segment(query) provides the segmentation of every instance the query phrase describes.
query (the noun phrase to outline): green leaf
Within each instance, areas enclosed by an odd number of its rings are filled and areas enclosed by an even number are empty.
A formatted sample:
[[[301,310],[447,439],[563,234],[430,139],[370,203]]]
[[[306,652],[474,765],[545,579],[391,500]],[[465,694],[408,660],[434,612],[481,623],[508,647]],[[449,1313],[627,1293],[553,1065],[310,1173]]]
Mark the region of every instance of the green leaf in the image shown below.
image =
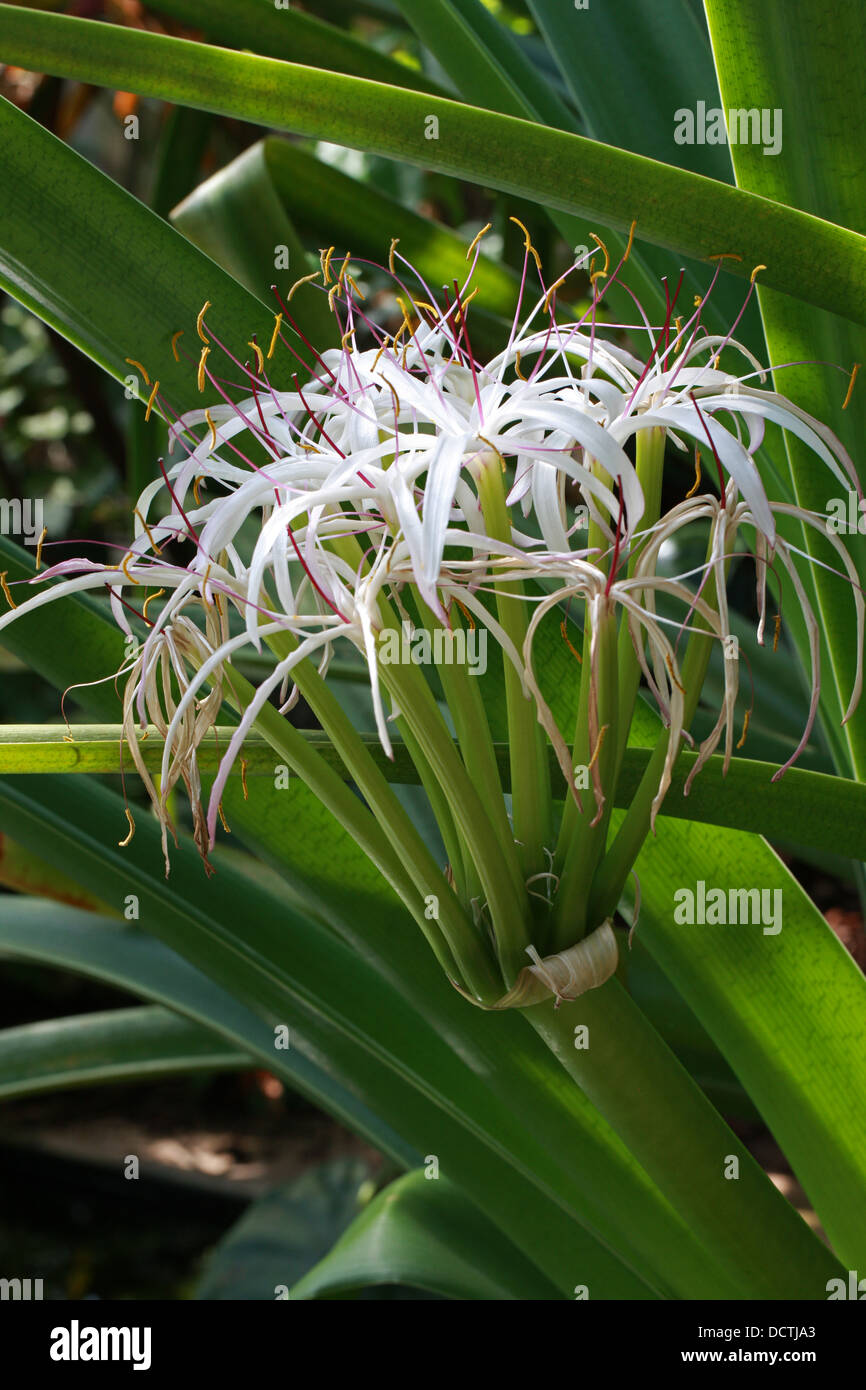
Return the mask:
[[[862,1201],[866,1170],[866,980],[809,899],[765,843],[737,832],[665,822],[644,848],[636,867],[641,883],[640,938],[715,1041],[761,1113],[810,1198],[837,1253],[853,1269],[866,1263],[866,1210]],[[778,890],[782,895],[782,931],[767,936],[760,925],[678,925],[674,920],[676,888],[695,890],[699,879],[709,888],[734,889]]]
[[[676,766],[663,810],[664,817],[752,831],[768,838],[861,859],[866,858],[866,785],[827,774],[792,767],[778,783],[771,781],[777,765],[743,757],[734,758],[726,775],[722,755],[711,756],[685,797],[685,783],[699,754],[683,750]],[[117,773],[120,767],[121,726],[75,725],[72,743],[65,725],[0,725],[0,775],[59,773]],[[372,757],[392,783],[418,785],[420,778],[404,744],[394,742],[394,758],[387,758],[376,734],[360,735]],[[650,758],[650,749],[635,747],[627,749],[613,802],[618,806],[630,805]],[[254,732],[245,739],[243,755],[247,778],[274,776],[274,752],[262,736]],[[232,728],[217,726],[218,742],[201,746],[197,760],[202,773],[215,773]],[[304,736],[328,763],[348,779],[343,762],[327,736],[317,731],[305,731]],[[160,771],[164,746],[153,726],[139,749],[149,771]],[[500,741],[494,747],[504,790],[510,790],[508,747]],[[555,787],[560,784],[561,773],[553,749],[547,751]],[[135,765],[128,747],[124,747],[122,768],[134,772]],[[243,775],[239,761],[232,770],[236,781]]]
[[[256,331],[260,341],[269,342],[274,320],[271,311],[154,213],[4,99],[0,101],[0,157],[4,185],[17,189],[4,214],[0,255],[0,285],[104,367],[118,381],[135,376],[139,399],[147,400],[150,389],[127,357],[141,362],[173,408],[179,411],[198,406],[196,316],[207,299],[214,304],[209,321],[223,341],[244,345]],[[177,330],[184,330],[192,361],[175,361],[170,341]]]
[[[431,80],[419,69],[397,61],[332,24],[298,10],[294,5],[277,7],[272,0],[152,0],[147,8],[203,31],[206,37],[226,47],[252,51],[272,57],[422,91],[441,92],[442,88]]]
[[[866,125],[866,93],[862,79],[862,54],[866,36],[866,13],[858,0],[842,0],[818,14],[805,0],[792,0],[783,7],[749,5],[745,0],[708,0],[707,10],[725,107],[778,110],[784,119],[782,149],[774,158],[763,158],[760,147],[744,143],[732,147],[736,179],[742,187],[822,217],[831,218],[861,232],[866,230],[866,170],[863,163],[861,134]],[[841,408],[853,363],[866,361],[866,332],[846,320],[837,305],[835,315],[797,303],[759,286],[759,297],[772,362],[807,364],[776,373],[779,388],[840,435],[858,466],[866,427],[866,398],[860,381],[845,412]],[[832,679],[823,681],[821,697],[826,729],[840,769],[848,767],[862,780],[866,777],[866,705],[842,728],[840,723],[857,673],[855,627],[846,581],[824,570],[803,568],[809,591],[817,593],[823,669]],[[800,442],[785,436],[795,501],[822,514],[841,489],[814,466],[814,459]],[[838,556],[814,528],[796,529],[795,538],[809,554],[838,570]],[[866,559],[856,544],[849,548],[866,584]]]
[[[285,208],[275,192],[265,160],[265,150],[261,141],[194,190],[172,213],[171,222],[185,236],[252,293],[262,298],[277,276],[276,257],[285,250],[290,281],[296,281],[317,267],[308,255]],[[339,333],[325,293],[304,287],[291,302],[294,315],[308,338],[320,349],[339,344]]]
[[[417,1170],[402,1177],[377,1194],[343,1233],[330,1252],[290,1289],[292,1299],[335,1297],[376,1285],[409,1285],[447,1298],[463,1300],[554,1300],[562,1295],[538,1274],[513,1247],[446,1178],[429,1179]]]
[[[727,273],[748,277],[754,265],[765,262],[764,283],[858,321],[866,321],[866,277],[862,269],[866,239],[846,229],[720,183],[570,134],[430,96],[265,58],[62,16],[27,12],[0,5],[0,57],[24,67],[124,89],[391,156],[517,194],[553,208],[590,217],[598,215],[622,232],[636,219],[640,238],[704,260],[723,249],[741,255],[741,262],[723,261]],[[429,116],[438,117],[440,139],[427,139]],[[26,182],[23,169],[15,187]]]
[[[254,1059],[205,1030],[162,1008],[153,1006],[127,1008],[50,1020],[0,1031],[0,1098],[6,1099],[84,1085],[133,1082],[202,1071],[252,1068]]]
[[[328,1251],[356,1215],[363,1184],[371,1179],[368,1164],[359,1157],[347,1157],[316,1165],[291,1182],[275,1188],[252,1204],[210,1254],[194,1294],[200,1300],[275,1300]]]

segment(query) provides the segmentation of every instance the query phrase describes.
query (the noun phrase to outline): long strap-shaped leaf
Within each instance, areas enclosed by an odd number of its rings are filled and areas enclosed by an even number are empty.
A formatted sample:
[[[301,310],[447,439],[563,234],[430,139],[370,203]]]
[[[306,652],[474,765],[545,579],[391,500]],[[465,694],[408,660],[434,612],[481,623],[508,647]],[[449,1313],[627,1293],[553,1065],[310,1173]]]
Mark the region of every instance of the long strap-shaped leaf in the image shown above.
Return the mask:
[[[684,750],[680,757],[664,807],[664,816],[753,831],[772,839],[866,860],[866,784],[814,772],[791,768],[780,783],[772,784],[773,764],[743,758],[735,759],[725,776],[722,756],[711,757],[686,799],[683,787],[698,755]],[[0,775],[83,772],[105,774],[135,770],[130,751],[125,747],[121,761],[121,726],[75,725],[72,738],[66,725],[0,725]],[[394,758],[387,758],[375,734],[360,736],[389,781],[417,786],[420,777],[404,745],[394,744]],[[629,748],[614,797],[616,806],[629,806],[651,755],[649,749]],[[246,776],[273,775],[274,752],[261,736],[253,732],[244,743]],[[217,729],[219,742],[204,744],[197,755],[202,773],[214,773],[232,730]],[[306,732],[305,737],[336,770],[347,776],[338,752],[323,733]],[[154,728],[139,749],[148,769],[159,772],[164,748]],[[496,743],[495,750],[504,789],[509,790],[508,744]],[[557,779],[558,765],[552,748],[549,752],[551,775]]]
[[[550,207],[589,216],[602,214],[610,225],[625,232],[636,219],[639,238],[703,260],[723,253],[741,258],[722,262],[727,271],[745,277],[762,262],[764,283],[858,321],[866,321],[866,239],[846,229],[720,183],[567,133],[442,99],[316,69],[88,21],[0,6],[0,59],[25,67],[132,91],[402,159],[527,197]]]

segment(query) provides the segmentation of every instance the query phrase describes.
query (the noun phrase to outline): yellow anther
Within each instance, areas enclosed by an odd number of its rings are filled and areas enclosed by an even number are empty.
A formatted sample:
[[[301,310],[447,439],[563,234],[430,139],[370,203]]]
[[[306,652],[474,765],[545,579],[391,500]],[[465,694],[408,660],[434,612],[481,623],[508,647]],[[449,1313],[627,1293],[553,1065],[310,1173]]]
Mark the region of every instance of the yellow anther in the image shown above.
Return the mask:
[[[767,269],[766,265],[761,264],[756,266],[755,266],[750,275],[750,283],[754,284],[756,277],[761,270]]]
[[[635,231],[637,223],[636,219],[632,221],[630,226],[627,245],[623,258],[623,265],[627,262],[631,253]]]
[[[350,253],[347,253],[340,269],[337,282],[341,289],[344,289],[345,278],[347,273],[350,260]]]
[[[471,612],[455,595],[454,601],[459,609],[466,619],[469,625],[471,631],[475,631],[475,622]]]
[[[125,358],[125,360],[128,364],[137,368],[141,373],[144,378],[146,385],[150,386],[150,380],[147,371],[141,363],[134,359]]]
[[[205,475],[198,475],[193,481],[193,494],[197,505],[201,505],[201,500],[199,490],[200,485],[205,479]]]
[[[681,693],[685,694],[685,689],[680,682],[676,675],[671,656],[667,653],[665,660],[667,668],[673,682]]]
[[[480,230],[467,249],[466,258],[468,260],[479,243],[483,238],[492,228],[492,224],[488,223],[485,227]]]
[[[184,334],[184,330],[179,330],[172,335],[171,342],[172,349],[175,361],[179,362],[180,361],[177,349],[177,341]]]
[[[241,761],[241,771],[243,795],[245,801],[249,800],[247,781],[247,760],[242,758]]]
[[[354,337],[354,329],[348,331],[341,337],[341,347],[347,352],[351,353],[352,349],[350,340]]]
[[[334,298],[340,291],[340,287],[339,282],[335,282],[331,287],[328,293],[328,300],[329,308],[332,313],[335,313],[334,304]]]
[[[346,274],[346,282],[350,285],[353,292],[359,299],[364,300],[366,299],[366,295],[360,289],[354,279],[350,274]]]
[[[287,298],[287,302],[291,302],[292,298],[297,290],[304,284],[317,280],[322,271],[317,271],[300,278],[293,284],[288,293]],[[282,321],[282,316],[280,313],[277,320]]]
[[[532,243],[529,232],[525,225],[516,217],[510,216],[509,220],[516,225],[524,233],[526,251],[532,255],[535,261],[539,274],[542,269],[540,258]]]
[[[604,264],[600,272],[594,272],[597,275],[607,276],[609,267],[610,259],[606,245],[595,233],[589,233],[591,239],[595,241],[597,245],[602,251],[604,255]]]
[[[41,566],[41,559],[43,543],[47,535],[47,528],[43,526],[42,530],[37,543],[35,562],[35,568],[38,572]]]
[[[543,309],[545,313],[548,311],[551,299],[556,291],[566,280],[569,272],[565,272],[548,290],[543,305]]]
[[[139,585],[140,581],[137,579],[129,571],[127,567],[131,559],[133,558],[132,553],[128,553],[125,557],[120,566],[121,569],[131,584]]]
[[[373,364],[372,371],[374,372],[383,353],[392,345],[391,340],[388,335],[386,335]]]
[[[207,310],[211,305],[211,301],[206,301],[199,313],[197,317],[196,325],[199,338],[206,344],[209,340],[204,332],[203,323],[203,317]]]
[[[143,604],[142,609],[143,616],[147,621],[147,609],[149,604],[154,600],[161,596],[166,592],[164,588],[160,588],[152,594],[148,595]]]
[[[733,259],[741,262],[743,257],[735,253],[713,253],[706,258],[710,260]]]
[[[396,246],[399,244],[400,238],[393,238],[390,244],[388,261],[389,265],[389,270],[392,275],[396,274],[394,262],[394,255]]]
[[[858,375],[861,365],[860,363],[855,363],[850,378],[846,395],[843,404],[842,409],[846,409],[850,401],[856,379]]]
[[[18,606],[15,602],[10,591],[7,581],[7,570],[0,574],[0,587],[10,607],[14,609]]]
[[[700,451],[696,449],[695,456],[695,480],[693,486],[686,495],[687,499],[692,497],[697,491],[700,485],[702,476],[701,471],[701,458]]]
[[[145,423],[149,420],[159,387],[159,382],[157,379],[153,384],[153,386],[146,406],[145,419]]]
[[[222,802],[220,802],[218,808],[218,812],[221,823],[224,830],[229,835],[231,832],[225,818]]]
[[[135,823],[132,815],[128,807],[125,807],[125,813],[129,826],[129,830],[125,838],[118,842],[118,847],[127,847],[130,843],[135,833]]]
[[[197,375],[197,383],[199,392],[203,392],[205,388],[205,368],[206,360],[210,352],[210,346],[205,346],[202,350]]]
[[[582,656],[574,646],[568,637],[566,620],[564,618],[560,625],[561,635],[567,646],[578,662],[582,666]]]
[[[141,523],[143,528],[147,535],[153,549],[156,554],[162,554],[161,547],[157,544],[153,535],[147,523],[137,507],[134,510],[134,515],[138,518]]]
[[[527,382],[527,379],[524,374],[521,367],[521,355],[518,349],[515,353],[515,368],[517,375],[522,381]]]
[[[325,285],[330,284],[330,261],[336,247],[332,246],[329,248],[320,250],[320,262]]]
[[[587,767],[589,771],[594,765],[599,757],[606,734],[610,726],[607,723],[600,728],[593,753]]]
[[[275,317],[275,323],[269,348],[267,355],[268,359],[272,358],[274,353],[281,326],[283,315],[279,312]]]
[[[678,339],[682,332],[682,323],[683,321],[681,316],[676,316],[675,321],[676,335]],[[682,350],[683,344],[679,342],[675,350],[675,355],[679,355]]]
[[[264,356],[261,348],[255,341],[251,340],[247,343],[254,351],[256,358],[257,367],[260,373],[264,373]]]
[[[780,614],[776,614],[774,620],[775,632],[774,630],[773,652],[777,651],[780,635],[782,618]]]
[[[693,307],[697,308],[701,307],[703,301],[702,296],[695,294],[693,301]]]
[[[216,427],[210,413],[209,408],[205,410],[205,419],[211,430],[211,450],[216,449],[217,445],[217,438]]]
[[[465,320],[465,312],[471,302],[479,292],[480,287],[476,286],[467,297],[463,299],[460,307],[459,307],[455,316],[455,323],[462,327]]]
[[[749,726],[751,714],[751,709],[746,708],[741,736],[736,746],[737,750],[743,747],[745,742]]]

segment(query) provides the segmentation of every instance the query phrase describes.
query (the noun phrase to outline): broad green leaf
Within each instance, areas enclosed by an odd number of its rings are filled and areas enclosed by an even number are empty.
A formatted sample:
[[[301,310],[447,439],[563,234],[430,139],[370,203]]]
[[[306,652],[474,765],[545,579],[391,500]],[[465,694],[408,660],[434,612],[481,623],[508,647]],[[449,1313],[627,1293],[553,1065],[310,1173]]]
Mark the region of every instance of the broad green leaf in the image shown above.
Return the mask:
[[[332,24],[300,11],[292,4],[277,7],[273,0],[151,0],[148,8],[204,32],[207,38],[229,48],[248,50],[276,58],[362,77],[375,81],[422,91],[441,92],[441,88],[416,67],[398,61]]]
[[[296,143],[270,136],[259,147],[272,190],[297,223],[379,264],[386,263],[392,238],[398,238],[400,251],[432,285],[441,286],[465,276],[467,269],[466,240],[440,223],[412,211],[371,184],[359,180],[318,159]],[[478,303],[492,313],[507,315],[514,313],[520,281],[507,266],[482,253],[473,278],[480,290]],[[198,188],[193,205],[206,198],[212,179]],[[240,160],[226,167],[215,179],[228,181]]]
[[[617,4],[595,4],[581,10],[560,0],[528,0],[529,8],[554,57],[585,121],[585,133],[599,141],[730,184],[734,181],[728,147],[707,143],[680,145],[674,139],[678,110],[695,108],[696,99],[703,99],[708,107],[717,106],[717,89],[708,37],[689,0],[654,0],[650,7],[642,0],[617,0]],[[709,328],[727,332],[742,307],[743,291],[739,285],[720,277],[702,318]],[[738,326],[737,337],[762,355],[763,342],[757,309],[752,304]],[[681,303],[690,304],[694,292],[704,293],[707,285],[705,268],[689,263]],[[670,269],[654,249],[642,248],[642,256],[656,278]],[[616,79],[611,81],[611,55],[615,55]]]
[[[0,956],[79,973],[147,999],[214,1033],[238,1052],[255,1056],[267,1069],[354,1128],[367,1134],[373,1143],[398,1155],[403,1163],[418,1161],[410,1145],[401,1152],[398,1138],[383,1116],[378,1116],[334,1074],[337,1046],[332,1047],[328,1064],[296,1047],[275,1049],[273,1029],[179,955],[132,924],[32,898],[5,896],[0,914]]]
[[[636,865],[641,885],[640,938],[708,1031],[757,1106],[809,1196],[838,1255],[853,1269],[866,1260],[866,1209],[862,1200],[866,1167],[866,980],[801,888],[763,841],[731,831],[660,821],[658,837],[648,842]],[[781,895],[782,929],[769,935],[761,925],[679,925],[674,919],[677,889],[696,890],[701,879],[710,890],[756,890]]]
[[[273,1028],[289,1026],[292,1049],[331,1074],[351,1103],[344,1108],[339,1087],[321,1097],[321,1104],[405,1164],[408,1154],[424,1156],[435,1138],[443,1168],[560,1287],[570,1288],[575,1262],[613,1297],[652,1297],[654,1291],[584,1226],[609,1230],[632,1269],[639,1261],[662,1293],[693,1285],[731,1291],[730,1282],[711,1266],[704,1269],[696,1245],[629,1156],[518,1017],[475,1013],[449,986],[413,927],[405,942],[416,951],[411,985],[425,997],[423,1014],[387,981],[364,937],[380,923],[355,920],[356,942],[346,943],[332,930],[318,930],[290,904],[222,860],[216,878],[205,880],[192,847],[174,849],[170,884],[162,878],[157,826],[141,817],[129,849],[114,849],[123,802],[89,780],[38,778],[0,783],[0,830],[14,822],[16,837],[120,907],[136,896],[141,927],[164,941],[270,1029],[272,1059],[277,1059]],[[549,1122],[569,1136],[569,1156],[582,1155],[575,1173],[548,1154],[522,1118],[534,1108],[554,1107]]]
[[[705,260],[723,249],[743,259],[723,262],[726,272],[748,278],[755,264],[765,263],[764,283],[860,322],[866,320],[865,238],[845,228],[717,182],[570,134],[428,95],[387,87],[360,79],[138,31],[118,31],[111,25],[0,6],[0,58],[24,67],[132,91],[405,160],[529,198],[552,208],[588,217],[602,216],[607,224],[624,232],[636,219],[639,238]],[[428,138],[432,116],[438,119],[438,139]],[[25,182],[23,169],[14,186]]]
[[[74,879],[61,873],[7,834],[0,834],[0,884],[18,893],[43,897],[98,912],[106,912],[105,905],[94,895],[81,888]]]
[[[445,1179],[433,1180],[416,1171],[401,1177],[378,1194],[353,1221],[328,1254],[291,1288],[291,1299],[330,1298],[375,1285],[410,1285],[447,1298],[463,1300],[552,1300],[560,1296],[554,1286],[545,1281],[457,1189]]]
[[[0,1031],[0,1098],[4,1099],[84,1085],[133,1082],[206,1071],[251,1068],[254,1060],[209,1032],[158,1006],[113,1010],[40,1022]]]
[[[737,144],[732,150],[739,186],[862,232],[866,229],[866,184],[861,135],[866,123],[866,93],[862,79],[862,56],[866,35],[866,13],[858,0],[842,0],[818,14],[805,0],[790,0],[785,6],[751,5],[742,0],[707,0],[707,11],[725,107],[777,110],[783,120],[782,152],[771,158],[763,157],[760,146]],[[759,296],[772,363],[807,364],[776,372],[777,386],[841,436],[862,476],[862,451],[866,425],[866,396],[859,382],[844,413],[842,405],[853,363],[866,361],[866,334],[861,326],[847,322],[840,307],[827,302],[829,313],[797,303],[761,286]],[[854,620],[845,581],[821,569],[805,573],[808,586],[817,591],[825,678],[821,694],[827,728],[840,768],[849,767],[862,780],[866,775],[866,707],[862,706],[845,728],[839,726],[857,672]],[[795,497],[800,504],[823,514],[841,488],[814,467],[814,459],[798,441],[785,437]],[[836,553],[811,526],[796,537],[809,553],[838,570]],[[866,583],[866,559],[856,537],[848,546]]]
[[[171,221],[179,231],[251,292],[262,298],[277,275],[277,261],[293,283],[317,268],[307,253],[284,206],[273,190],[262,143],[257,143],[201,185],[172,212]],[[324,290],[308,289],[305,297],[297,302],[304,307],[298,322],[317,349],[339,344],[339,333]]]
[[[16,189],[16,197],[6,202],[0,233],[0,285],[121,381],[133,376],[139,399],[146,401],[151,390],[127,357],[140,362],[176,411],[197,407],[196,366],[201,346],[196,335],[196,317],[207,299],[213,304],[208,320],[222,341],[242,346],[257,332],[260,342],[269,342],[275,319],[269,309],[154,213],[4,99],[0,101],[0,165],[5,186]],[[175,360],[170,340],[181,329],[191,360]],[[277,384],[289,384],[287,354],[273,359]]]
[[[683,750],[678,761],[663,811],[665,818],[685,819],[754,832],[778,840],[861,859],[866,858],[866,785],[827,774],[793,768],[777,784],[772,781],[777,765],[743,757],[735,758],[725,776],[722,755],[711,756],[685,797],[684,784],[699,755]],[[33,773],[115,773],[121,768],[121,726],[74,725],[72,739],[65,725],[0,725],[0,776]],[[394,742],[394,758],[386,757],[376,734],[362,734],[362,740],[390,782],[416,786],[420,779],[404,745]],[[627,807],[633,798],[650,757],[649,748],[628,748],[613,803]],[[262,736],[254,732],[245,740],[243,756],[248,779],[274,776],[274,752]],[[214,773],[232,729],[217,728],[218,743],[203,745],[197,757],[202,773]],[[159,771],[164,750],[156,729],[150,728],[139,748],[148,770]],[[306,737],[330,766],[347,776],[338,752],[322,732],[306,732]],[[508,746],[500,741],[494,745],[504,790],[510,790]],[[548,752],[554,786],[560,784],[561,773],[552,748]],[[125,771],[135,771],[131,753],[124,747],[122,764]],[[237,780],[243,775],[239,761],[232,772]]]

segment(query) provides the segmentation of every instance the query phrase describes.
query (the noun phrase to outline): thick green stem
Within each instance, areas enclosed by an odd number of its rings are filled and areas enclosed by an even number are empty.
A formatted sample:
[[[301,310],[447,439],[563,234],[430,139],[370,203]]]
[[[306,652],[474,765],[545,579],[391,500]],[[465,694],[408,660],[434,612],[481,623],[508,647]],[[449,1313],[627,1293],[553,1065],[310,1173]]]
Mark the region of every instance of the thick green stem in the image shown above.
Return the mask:
[[[557,1009],[552,1001],[524,1010],[527,1020],[619,1136],[691,1230],[706,1246],[707,1256],[733,1278],[742,1298],[820,1299],[826,1297],[826,1282],[838,1272],[837,1261],[777,1190],[715,1110],[616,978]]]
[[[506,703],[509,740],[514,833],[524,878],[547,870],[545,849],[552,841],[552,798],[545,740],[537,719],[534,702],[525,694],[519,674],[506,656],[504,660]],[[493,453],[482,457],[479,468],[478,491],[487,532],[492,538],[511,544],[512,532],[499,456]],[[522,653],[528,625],[523,585],[517,582],[496,582],[497,610],[499,621],[518,653]]]

